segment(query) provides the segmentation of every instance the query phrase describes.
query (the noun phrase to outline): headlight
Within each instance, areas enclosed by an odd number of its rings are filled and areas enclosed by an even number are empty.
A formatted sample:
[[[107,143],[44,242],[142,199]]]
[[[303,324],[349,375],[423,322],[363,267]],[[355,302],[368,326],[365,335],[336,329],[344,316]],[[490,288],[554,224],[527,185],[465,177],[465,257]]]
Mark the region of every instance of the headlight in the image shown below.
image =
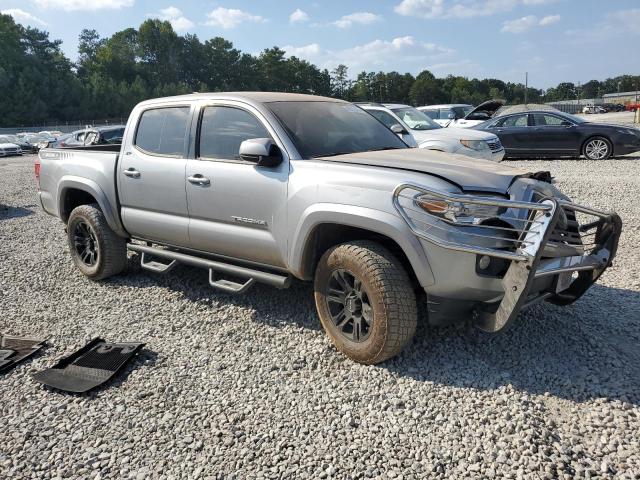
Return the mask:
[[[447,221],[459,224],[468,224],[477,225],[488,219],[498,217],[502,207],[498,206],[461,202],[448,200],[428,195],[420,195],[416,197],[415,202],[421,209],[432,215]],[[504,200],[496,197],[487,197],[487,200],[495,199],[498,200]]]
[[[464,146],[471,149],[479,151],[485,150],[489,150],[489,147],[486,141],[482,140],[460,140],[460,143]]]

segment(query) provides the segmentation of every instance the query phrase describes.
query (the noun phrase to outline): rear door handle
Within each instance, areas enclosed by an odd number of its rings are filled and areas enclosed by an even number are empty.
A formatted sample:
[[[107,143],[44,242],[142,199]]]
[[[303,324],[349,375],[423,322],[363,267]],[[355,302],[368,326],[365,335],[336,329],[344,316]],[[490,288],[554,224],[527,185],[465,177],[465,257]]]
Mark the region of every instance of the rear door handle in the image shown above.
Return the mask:
[[[203,176],[204,175],[198,174],[194,174],[196,175],[190,176],[186,179],[191,183],[197,185],[210,185],[210,179]]]
[[[141,176],[140,172],[134,169],[134,168],[130,168],[126,170],[123,170],[123,174],[126,176],[133,178],[138,178]]]

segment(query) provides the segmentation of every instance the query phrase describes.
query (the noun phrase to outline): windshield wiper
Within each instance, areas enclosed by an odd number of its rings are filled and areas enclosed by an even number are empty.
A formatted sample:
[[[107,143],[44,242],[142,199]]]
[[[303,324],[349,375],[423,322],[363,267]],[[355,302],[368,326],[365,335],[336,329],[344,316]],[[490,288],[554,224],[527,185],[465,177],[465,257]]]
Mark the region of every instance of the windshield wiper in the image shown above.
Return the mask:
[[[313,158],[318,158],[331,157],[336,156],[349,154],[354,153],[358,153],[356,152],[333,152],[335,153],[330,153],[317,155],[310,157]]]
[[[366,151],[368,152],[381,151],[388,150],[403,149],[406,147],[380,147],[382,148],[378,148],[367,150]]]

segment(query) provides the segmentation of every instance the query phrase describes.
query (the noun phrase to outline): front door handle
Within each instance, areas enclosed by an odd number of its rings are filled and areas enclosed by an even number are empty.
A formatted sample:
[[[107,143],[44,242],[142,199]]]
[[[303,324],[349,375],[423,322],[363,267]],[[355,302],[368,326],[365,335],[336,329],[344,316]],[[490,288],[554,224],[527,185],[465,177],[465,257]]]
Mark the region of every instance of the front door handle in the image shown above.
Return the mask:
[[[123,174],[126,176],[133,178],[138,178],[141,176],[140,172],[134,169],[134,168],[130,168],[128,169],[123,171]]]
[[[207,178],[200,174],[196,174],[192,176],[190,176],[186,179],[191,183],[197,185],[204,185],[202,186],[209,185],[211,183],[209,178]]]

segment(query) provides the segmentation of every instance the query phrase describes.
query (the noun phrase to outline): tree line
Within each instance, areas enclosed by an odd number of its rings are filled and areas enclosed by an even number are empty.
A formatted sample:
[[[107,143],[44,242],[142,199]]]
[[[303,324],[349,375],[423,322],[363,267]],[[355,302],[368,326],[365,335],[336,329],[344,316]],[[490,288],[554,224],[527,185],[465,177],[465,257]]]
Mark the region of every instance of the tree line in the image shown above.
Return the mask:
[[[361,72],[352,80],[346,65],[340,65],[332,71],[320,68],[305,60],[293,56],[289,57],[278,47],[267,48],[257,55],[241,52],[229,41],[219,36],[202,42],[195,34],[177,35],[169,22],[152,19],[146,20],[138,29],[130,28],[118,32],[107,38],[101,38],[95,30],[84,30],[80,33],[77,62],[73,62],[62,53],[60,40],[51,40],[47,32],[15,23],[11,15],[0,15],[0,126],[23,126],[57,122],[126,117],[135,104],[149,98],[203,91],[246,91],[253,90],[307,93],[337,97],[352,101],[391,101],[419,105],[437,103],[466,103],[477,104],[491,98],[501,98],[512,104],[523,103],[525,96],[525,86],[520,83],[505,82],[497,79],[475,79],[451,75],[439,79],[426,69],[417,75],[395,72]],[[527,90],[528,101],[532,103],[592,96],[618,91],[632,90],[640,77],[627,75],[602,81],[592,80],[579,88],[570,83],[562,83],[545,91],[533,88]]]

